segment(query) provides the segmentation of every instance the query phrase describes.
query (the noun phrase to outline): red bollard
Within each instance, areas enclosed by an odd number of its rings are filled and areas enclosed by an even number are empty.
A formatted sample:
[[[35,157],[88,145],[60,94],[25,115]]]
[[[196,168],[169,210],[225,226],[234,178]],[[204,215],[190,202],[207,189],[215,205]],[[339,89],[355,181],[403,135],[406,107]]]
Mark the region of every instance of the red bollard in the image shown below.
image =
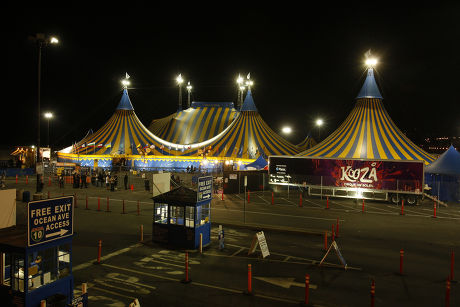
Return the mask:
[[[372,280],[371,285],[371,292],[370,290],[371,298],[371,302],[370,306],[373,307],[375,306],[375,282],[376,281]]]
[[[365,201],[363,198],[362,203],[362,213],[366,212],[365,211]]]
[[[182,283],[188,283],[192,281],[189,278],[188,263],[189,263],[188,252],[186,252],[185,255],[185,279],[181,280]]]
[[[337,218],[336,226],[336,230],[335,235],[338,239],[339,235],[339,218]]]
[[[250,264],[248,264],[248,294],[252,294],[252,265]]]
[[[327,195],[326,200],[326,209],[329,209],[329,199]]]
[[[47,194],[49,200],[50,197],[50,192],[49,190]]]
[[[98,196],[98,207],[97,211],[100,211],[100,199]]]
[[[106,212],[110,212],[109,207],[109,197],[107,197],[107,201]]]
[[[404,215],[404,199],[402,199],[401,208],[401,210],[400,215]]]
[[[18,182],[18,175],[16,173],[16,185]]]
[[[450,274],[450,280],[453,281],[454,281],[454,252],[452,249],[451,254],[451,259]]]
[[[49,177],[48,187],[49,186],[51,186],[51,177]]]
[[[436,217],[436,212],[437,206],[436,201],[434,201],[434,209],[433,216],[431,217],[436,218],[437,216]]]
[[[324,250],[326,250],[327,252],[328,246],[327,242],[328,240],[327,238],[328,234],[327,236],[327,231],[325,231],[324,236]]]
[[[140,211],[139,200],[137,200],[137,215],[139,216],[140,215]]]
[[[450,293],[451,283],[449,279],[449,277],[446,282],[446,293],[445,302],[445,306],[448,307],[450,306]]]
[[[135,185],[131,184],[131,191],[134,191],[134,186]]]
[[[28,184],[28,175],[26,175],[26,184]]]
[[[101,252],[102,242],[100,239],[98,242],[98,253],[97,260],[96,264],[100,264],[101,262]]]
[[[272,195],[271,204],[274,205],[274,192],[272,192]]]
[[[89,210],[88,205],[88,197],[86,194],[86,204],[85,209],[88,210]]]
[[[305,305],[308,305],[309,303],[309,286],[310,278],[309,274],[306,274],[305,277]]]
[[[334,226],[335,225],[332,225],[331,238],[332,242],[336,241],[335,240],[334,227]]]
[[[402,248],[400,251],[400,265],[399,274],[402,275],[403,275],[403,265],[404,251]]]
[[[122,207],[122,214],[125,214],[125,200],[123,200]]]
[[[302,207],[302,193],[300,193],[299,202],[299,207]]]

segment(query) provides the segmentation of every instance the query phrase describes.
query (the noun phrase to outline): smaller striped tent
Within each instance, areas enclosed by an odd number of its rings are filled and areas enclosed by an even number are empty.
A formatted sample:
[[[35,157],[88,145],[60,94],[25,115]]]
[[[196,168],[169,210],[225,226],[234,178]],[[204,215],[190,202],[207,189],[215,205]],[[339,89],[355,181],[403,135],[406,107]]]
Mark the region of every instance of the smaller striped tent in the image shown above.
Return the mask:
[[[266,158],[270,155],[294,155],[301,152],[296,146],[287,141],[277,134],[267,125],[258,112],[253,100],[251,91],[249,89],[244,101],[240,112],[238,116],[232,123],[216,140],[209,144],[211,147],[210,155],[216,157],[255,159],[260,155]]]
[[[220,133],[236,118],[238,114],[237,110],[233,106],[233,102],[192,102],[191,108],[178,112],[166,117],[152,121],[149,127],[149,129],[153,134],[166,141],[173,143],[188,145],[189,144],[205,142]]]
[[[434,157],[427,153],[416,145],[401,132],[392,120],[383,105],[383,100],[374,77],[373,69],[369,67],[365,82],[356,99],[356,103],[353,109],[341,126],[323,141],[315,146],[299,154],[300,156],[338,158],[388,159],[391,160],[424,160],[426,165],[434,161]]]
[[[310,132],[303,141],[296,145],[301,151],[304,151],[312,147],[317,144],[317,143],[311,135]]]

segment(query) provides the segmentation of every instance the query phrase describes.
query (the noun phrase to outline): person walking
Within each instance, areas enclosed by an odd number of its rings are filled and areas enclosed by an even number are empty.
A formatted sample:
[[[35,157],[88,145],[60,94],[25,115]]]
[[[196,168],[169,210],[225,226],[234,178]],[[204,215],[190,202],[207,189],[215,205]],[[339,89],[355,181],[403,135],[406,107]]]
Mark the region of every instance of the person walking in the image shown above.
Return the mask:
[[[109,175],[106,175],[105,181],[106,183],[106,189],[109,190],[110,179]]]
[[[125,173],[124,178],[124,187],[126,191],[128,188],[128,177],[127,173]]]

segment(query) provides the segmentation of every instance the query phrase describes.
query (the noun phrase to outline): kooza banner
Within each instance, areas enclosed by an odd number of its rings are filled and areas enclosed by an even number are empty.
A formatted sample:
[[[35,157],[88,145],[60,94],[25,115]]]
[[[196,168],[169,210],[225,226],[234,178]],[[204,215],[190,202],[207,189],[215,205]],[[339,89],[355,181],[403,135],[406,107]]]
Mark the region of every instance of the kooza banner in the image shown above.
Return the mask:
[[[284,157],[269,157],[269,173],[270,183],[274,184],[281,183],[289,183],[295,185],[316,185],[351,188],[357,188],[381,190],[391,190],[408,191],[419,193],[422,191],[424,165],[422,161],[398,161],[364,160],[320,159]]]

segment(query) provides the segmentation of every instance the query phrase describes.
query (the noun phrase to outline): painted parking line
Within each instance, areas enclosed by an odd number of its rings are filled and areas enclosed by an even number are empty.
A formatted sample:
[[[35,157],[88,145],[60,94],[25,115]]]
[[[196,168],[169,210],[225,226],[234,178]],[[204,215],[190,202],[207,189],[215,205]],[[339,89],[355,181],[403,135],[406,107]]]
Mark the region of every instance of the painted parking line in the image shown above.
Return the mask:
[[[113,257],[127,252],[134,248],[142,246],[142,244],[141,243],[137,243],[125,248],[124,248],[101,257],[101,261],[104,261]],[[94,259],[78,265],[72,268],[72,272],[73,270],[74,272],[78,270],[84,269],[93,265],[97,260],[96,258]]]
[[[101,265],[110,268],[128,272],[141,275],[153,277],[157,278],[176,282],[180,282],[180,279],[173,278],[164,276],[158,274],[148,273],[144,272],[117,266],[105,264]],[[194,281],[190,284],[192,285],[209,288],[238,294],[242,294],[242,290],[240,290],[224,287],[217,286]],[[281,298],[268,296],[257,293],[255,293],[254,296],[271,300],[289,303],[298,304],[298,301]]]
[[[266,200],[262,197],[258,195],[256,195],[266,203],[268,204],[272,204],[270,202]]]
[[[336,221],[336,219],[332,218],[328,218],[314,217],[308,216],[290,215],[273,213],[267,212],[251,211],[245,210],[246,214],[250,213],[253,214],[267,215],[283,217],[288,217],[306,219],[322,220],[329,221]],[[212,210],[218,210],[234,212],[244,212],[244,210],[230,209],[225,209],[215,208]]]

